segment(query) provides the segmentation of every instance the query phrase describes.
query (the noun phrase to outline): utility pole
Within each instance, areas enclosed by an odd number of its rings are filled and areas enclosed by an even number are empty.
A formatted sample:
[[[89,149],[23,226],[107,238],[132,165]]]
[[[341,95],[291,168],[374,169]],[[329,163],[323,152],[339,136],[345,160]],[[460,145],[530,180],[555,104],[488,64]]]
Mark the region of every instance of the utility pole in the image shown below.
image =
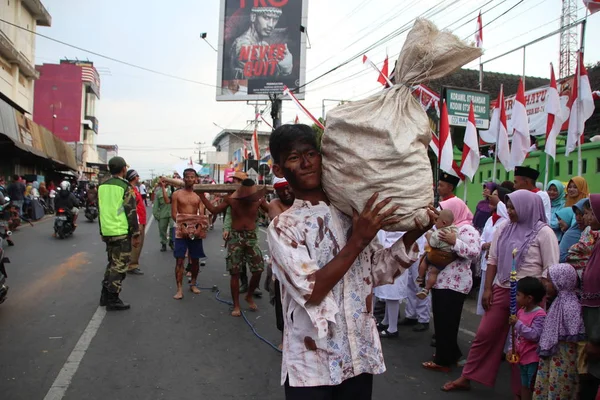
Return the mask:
[[[281,98],[278,98],[276,94],[272,95],[269,95],[269,96],[271,100],[271,116],[273,120],[273,130],[274,130],[281,126],[281,120],[282,116],[281,114],[282,102]]]
[[[202,154],[204,154],[204,151],[203,153],[202,149],[206,143],[207,142],[194,142],[198,147],[198,160],[200,165],[204,164],[203,163]]]
[[[151,174],[151,181],[155,180],[154,179],[154,173],[155,169],[149,169],[149,170]]]

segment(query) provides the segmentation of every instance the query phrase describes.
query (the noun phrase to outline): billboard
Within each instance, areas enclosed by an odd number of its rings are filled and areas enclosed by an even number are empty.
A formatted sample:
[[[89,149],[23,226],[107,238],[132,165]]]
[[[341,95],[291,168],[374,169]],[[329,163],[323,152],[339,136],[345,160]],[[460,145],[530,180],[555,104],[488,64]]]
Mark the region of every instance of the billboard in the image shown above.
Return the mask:
[[[306,41],[305,26],[306,28],[308,0],[221,0],[217,86],[217,101],[269,100],[269,94],[282,94],[284,86],[288,86],[292,90],[303,85],[305,81]],[[296,98],[304,99],[304,92],[301,88]]]
[[[475,124],[478,129],[489,129],[489,120],[490,98],[489,94],[483,92],[453,88],[443,88],[443,96],[447,103],[447,108],[450,121],[450,125],[466,127],[469,114],[470,103],[473,103],[475,118]]]

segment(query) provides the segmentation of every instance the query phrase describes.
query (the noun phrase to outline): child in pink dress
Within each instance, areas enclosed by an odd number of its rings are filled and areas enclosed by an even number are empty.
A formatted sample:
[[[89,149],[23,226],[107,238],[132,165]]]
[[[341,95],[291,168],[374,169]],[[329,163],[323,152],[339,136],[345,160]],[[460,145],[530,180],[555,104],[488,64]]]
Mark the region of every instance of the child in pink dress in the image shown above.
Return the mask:
[[[515,347],[516,352],[519,356],[519,364],[521,375],[521,400],[532,400],[532,391],[537,371],[539,361],[539,357],[537,353],[538,343],[542,333],[546,316],[544,309],[539,306],[543,299],[546,293],[544,285],[538,278],[530,277],[524,277],[517,282],[517,295],[516,297],[518,309],[516,316],[511,316],[509,320],[510,325],[513,325],[515,330]],[[509,357],[513,348],[512,335],[509,335],[510,346]]]

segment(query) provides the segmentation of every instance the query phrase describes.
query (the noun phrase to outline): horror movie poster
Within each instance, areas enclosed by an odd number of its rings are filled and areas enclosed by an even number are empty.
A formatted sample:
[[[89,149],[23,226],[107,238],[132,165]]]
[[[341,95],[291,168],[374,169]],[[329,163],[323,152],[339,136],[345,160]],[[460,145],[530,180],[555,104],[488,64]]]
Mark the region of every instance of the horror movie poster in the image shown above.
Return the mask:
[[[306,25],[304,17],[306,0],[222,0],[221,11],[221,31],[219,47],[219,72],[217,100],[261,100],[268,99],[269,94],[282,94],[285,85],[291,89],[299,87],[303,82],[304,71],[305,35],[302,31]],[[303,92],[297,97],[302,98]]]

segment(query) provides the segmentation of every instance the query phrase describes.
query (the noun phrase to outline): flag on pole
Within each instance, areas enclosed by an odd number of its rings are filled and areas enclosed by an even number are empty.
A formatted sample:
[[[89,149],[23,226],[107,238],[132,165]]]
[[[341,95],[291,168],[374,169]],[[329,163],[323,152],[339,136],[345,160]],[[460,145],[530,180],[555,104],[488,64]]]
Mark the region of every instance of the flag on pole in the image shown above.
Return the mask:
[[[438,164],[439,162],[439,140],[437,136],[433,132],[431,133],[432,139],[429,145],[434,154],[438,160]],[[453,161],[452,159],[452,171],[449,172],[450,174],[458,177],[462,180],[465,180],[464,175],[460,172],[460,168],[454,159]]]
[[[590,14],[594,14],[595,12],[600,11],[600,0],[583,0],[583,2],[587,8],[589,10]]]
[[[480,161],[479,144],[475,120],[473,104],[471,101],[469,112],[469,117],[467,123],[465,134],[460,172],[466,176],[472,181],[479,166]]]
[[[454,174],[452,162],[453,162],[453,150],[452,139],[450,133],[450,125],[446,102],[443,102],[442,104],[439,133],[439,148],[440,154],[438,158],[439,166],[442,171],[449,173]]]
[[[378,77],[378,81],[387,87],[386,84],[390,87],[394,85],[392,83],[390,80],[387,75],[388,74],[384,75],[382,71],[365,55],[363,55],[363,64],[367,64],[371,66],[374,70],[378,72],[379,76]],[[384,69],[387,65],[388,67],[388,62],[384,63]],[[386,83],[382,83],[383,82],[381,81],[385,82]]]
[[[256,115],[256,119],[258,119],[260,117],[263,122],[273,130],[274,129],[272,125],[267,121],[265,119],[261,113],[259,113]]]
[[[600,100],[600,91],[596,90],[597,91],[593,91],[592,94],[594,100]]]
[[[254,159],[256,160],[260,160],[260,152],[258,138],[258,134],[256,128],[255,129],[253,133],[251,144],[252,150],[252,151],[254,155]]]
[[[557,137],[560,132],[563,122],[562,120],[560,100],[554,71],[552,63],[550,64],[551,70],[551,82],[547,97],[545,108],[547,115],[546,141],[545,148],[545,153],[552,157],[554,160],[556,157],[556,143]]]
[[[390,87],[387,82],[389,74],[389,60],[387,54],[382,68],[381,73],[378,78],[378,82],[384,86],[385,88]]]
[[[499,96],[497,100],[497,104],[493,111],[490,123],[490,130],[480,132],[481,137],[488,143],[495,143],[495,155],[508,172],[512,169],[510,163],[510,150],[508,138],[507,122],[503,86],[501,85]]]
[[[287,96],[286,95],[290,97],[293,103],[302,111],[320,128],[324,130],[325,126],[317,119],[312,115],[308,109],[306,109],[294,95],[287,86],[284,86],[283,96]]]
[[[592,115],[595,109],[593,96],[587,72],[583,62],[583,53],[578,51],[578,64],[576,69],[576,73],[573,85],[572,95],[573,101],[570,112],[567,140],[566,155],[575,150],[578,142],[583,135],[584,131],[585,123]]]
[[[527,155],[531,146],[531,141],[529,131],[528,117],[526,107],[526,102],[524,92],[524,85],[522,79],[520,79],[511,117],[513,132],[511,151],[511,166],[513,167],[521,166]]]
[[[475,39],[477,48],[481,48],[483,45],[483,34],[482,29],[483,29],[481,12],[480,10],[477,20],[477,30],[475,34]]]
[[[299,122],[299,118],[297,114],[294,121],[294,124],[298,124]]]
[[[247,145],[247,141],[245,139],[243,142],[243,152],[244,158],[246,161],[249,157],[249,154]]]

